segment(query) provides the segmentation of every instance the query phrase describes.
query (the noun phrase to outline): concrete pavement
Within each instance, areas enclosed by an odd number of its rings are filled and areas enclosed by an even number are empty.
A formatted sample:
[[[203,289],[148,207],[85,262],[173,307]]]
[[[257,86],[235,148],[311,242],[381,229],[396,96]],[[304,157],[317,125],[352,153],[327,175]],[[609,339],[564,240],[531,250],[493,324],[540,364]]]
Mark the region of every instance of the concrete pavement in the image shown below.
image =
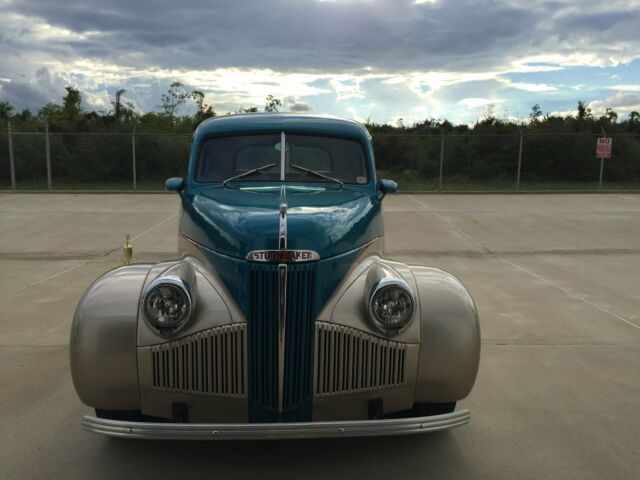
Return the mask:
[[[0,478],[167,478],[191,476],[309,478],[640,478],[640,374],[640,195],[395,195],[385,199],[386,245],[389,257],[409,263],[432,265],[450,271],[467,285],[478,304],[483,335],[482,360],[475,389],[460,405],[472,409],[472,423],[452,431],[419,436],[340,440],[218,443],[118,441],[80,431],[80,416],[91,411],[76,398],[69,374],[67,345],[71,317],[82,292],[97,275],[115,266],[125,232],[131,234],[138,261],[156,261],[175,256],[178,198],[168,195],[8,195],[0,196]]]

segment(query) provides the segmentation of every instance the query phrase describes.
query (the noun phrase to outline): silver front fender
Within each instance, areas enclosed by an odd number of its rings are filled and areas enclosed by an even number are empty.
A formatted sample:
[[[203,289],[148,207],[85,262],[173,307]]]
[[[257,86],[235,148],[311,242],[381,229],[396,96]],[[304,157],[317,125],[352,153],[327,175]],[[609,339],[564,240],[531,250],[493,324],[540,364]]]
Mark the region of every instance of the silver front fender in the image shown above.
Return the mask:
[[[477,310],[469,292],[460,281],[448,273],[439,269],[421,266],[410,266],[378,257],[373,255],[355,267],[340,289],[336,292],[317,320],[347,326],[373,335],[382,336],[379,330],[374,328],[365,308],[368,292],[366,279],[369,271],[377,265],[392,270],[408,283],[417,298],[417,307],[412,321],[407,328],[397,335],[387,338],[393,341],[403,343],[417,350],[417,358],[408,362],[406,387],[410,388],[410,392],[397,388],[374,392],[378,396],[384,396],[385,405],[392,405],[391,400],[404,403],[404,408],[410,408],[415,403],[448,403],[464,399],[473,387],[478,370],[480,353],[480,331]],[[335,405],[331,405],[332,412],[342,408],[341,398],[335,396]]]
[[[85,404],[98,409],[123,410],[136,410],[140,409],[136,347],[137,337],[137,320],[141,290],[151,265],[140,264],[117,268],[106,273],[97,279],[87,290],[80,301],[75,313],[72,325],[70,341],[70,364],[73,383],[79,397]]]
[[[477,311],[470,293],[460,281],[448,273],[435,268],[411,266],[411,270],[416,281],[420,310],[420,352],[416,386],[415,401],[419,403],[456,401],[465,398],[473,387],[479,366],[480,352],[480,330]]]

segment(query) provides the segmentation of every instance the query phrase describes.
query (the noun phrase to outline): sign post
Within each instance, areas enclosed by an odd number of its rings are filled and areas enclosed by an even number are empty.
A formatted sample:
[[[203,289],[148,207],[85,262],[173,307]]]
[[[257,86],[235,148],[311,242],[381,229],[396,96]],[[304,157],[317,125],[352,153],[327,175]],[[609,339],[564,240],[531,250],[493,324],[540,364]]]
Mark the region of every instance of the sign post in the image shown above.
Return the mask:
[[[604,159],[610,159],[612,152],[612,137],[600,137],[597,139],[596,154],[596,158],[600,158],[600,167],[599,182],[598,191],[602,190],[603,174]]]

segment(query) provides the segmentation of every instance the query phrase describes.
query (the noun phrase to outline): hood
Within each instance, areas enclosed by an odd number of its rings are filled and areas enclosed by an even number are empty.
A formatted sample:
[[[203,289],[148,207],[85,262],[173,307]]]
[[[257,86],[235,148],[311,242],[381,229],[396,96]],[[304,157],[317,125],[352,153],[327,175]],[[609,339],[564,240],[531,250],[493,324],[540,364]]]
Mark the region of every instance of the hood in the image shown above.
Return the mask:
[[[181,223],[181,233],[206,247],[224,255],[243,258],[252,250],[278,250],[279,222],[279,209],[281,194],[281,186],[242,189],[238,188],[224,188],[216,186],[199,190],[183,197],[183,213]],[[287,207],[287,249],[315,250],[322,258],[335,256],[352,250],[382,235],[382,222],[380,216],[380,203],[377,197],[346,186],[341,189],[332,188],[287,186],[285,191]]]

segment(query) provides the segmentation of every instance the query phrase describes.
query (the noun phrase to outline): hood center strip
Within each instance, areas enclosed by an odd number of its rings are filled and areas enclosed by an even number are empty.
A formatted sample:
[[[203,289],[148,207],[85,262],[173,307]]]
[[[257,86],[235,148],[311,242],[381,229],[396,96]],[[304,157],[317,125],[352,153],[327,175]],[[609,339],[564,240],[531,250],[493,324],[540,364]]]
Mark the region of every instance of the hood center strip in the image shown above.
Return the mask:
[[[279,412],[282,412],[284,399],[285,353],[286,339],[286,325],[287,269],[287,264],[278,264],[278,330],[279,350],[278,361],[279,359],[278,372],[278,406]],[[279,209],[279,250],[287,250],[287,214],[286,191],[286,186],[282,184],[281,191]],[[284,156],[284,131],[282,137],[283,146],[282,151]]]

